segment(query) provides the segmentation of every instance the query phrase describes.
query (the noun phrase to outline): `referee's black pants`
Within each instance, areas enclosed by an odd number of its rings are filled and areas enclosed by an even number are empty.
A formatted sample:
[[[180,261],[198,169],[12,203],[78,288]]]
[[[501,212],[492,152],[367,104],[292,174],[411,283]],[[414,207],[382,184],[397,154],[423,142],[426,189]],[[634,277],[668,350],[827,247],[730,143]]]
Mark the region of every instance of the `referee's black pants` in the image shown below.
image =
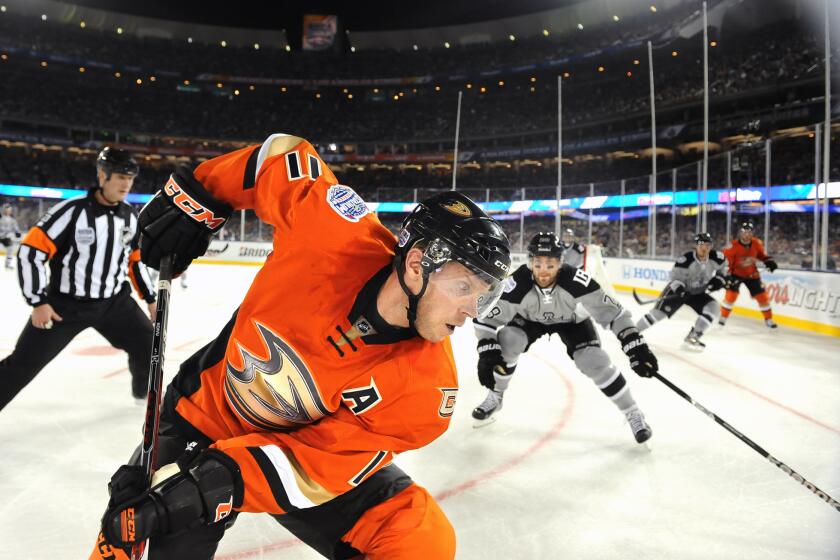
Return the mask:
[[[127,286],[117,295],[103,300],[80,300],[58,294],[50,296],[49,303],[64,320],[54,321],[51,329],[36,329],[28,319],[13,352],[0,362],[0,411],[4,408],[37,374],[65,348],[73,338],[88,327],[92,327],[104,337],[111,345],[128,353],[128,364],[132,379],[132,393],[137,397],[143,397],[147,391],[153,328],[149,318],[131,297]]]

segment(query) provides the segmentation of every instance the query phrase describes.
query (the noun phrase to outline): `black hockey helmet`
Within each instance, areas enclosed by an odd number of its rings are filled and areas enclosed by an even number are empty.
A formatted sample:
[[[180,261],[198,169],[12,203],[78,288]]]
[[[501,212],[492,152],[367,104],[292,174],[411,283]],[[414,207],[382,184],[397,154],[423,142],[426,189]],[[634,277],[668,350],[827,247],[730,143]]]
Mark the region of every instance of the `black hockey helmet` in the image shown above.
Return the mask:
[[[490,286],[489,292],[482,296],[478,304],[479,317],[490,310],[500,296],[502,282],[509,274],[511,262],[509,240],[497,222],[491,218],[469,198],[457,191],[446,191],[421,201],[403,222],[395,251],[399,282],[409,298],[408,318],[412,326],[416,315],[417,303],[427,288],[429,274],[441,268],[446,262],[455,261],[465,266],[475,273]],[[403,262],[408,251],[417,246],[419,242],[424,252],[421,262],[423,269],[423,286],[418,294],[412,294],[404,282]]]
[[[739,226],[741,230],[748,230],[752,231],[755,227],[754,222],[750,219],[746,219],[741,221],[740,226]]]
[[[96,160],[96,168],[104,170],[107,176],[113,173],[119,173],[132,176],[136,176],[139,171],[138,163],[128,151],[107,146],[100,151]]]
[[[541,232],[532,237],[527,247],[527,253],[529,258],[543,256],[554,257],[560,259],[562,256],[564,248],[560,243],[556,234],[552,232]]]
[[[694,236],[694,240],[695,244],[700,243],[707,243],[712,244],[712,237],[710,233],[706,232],[701,232],[703,233],[698,233]]]

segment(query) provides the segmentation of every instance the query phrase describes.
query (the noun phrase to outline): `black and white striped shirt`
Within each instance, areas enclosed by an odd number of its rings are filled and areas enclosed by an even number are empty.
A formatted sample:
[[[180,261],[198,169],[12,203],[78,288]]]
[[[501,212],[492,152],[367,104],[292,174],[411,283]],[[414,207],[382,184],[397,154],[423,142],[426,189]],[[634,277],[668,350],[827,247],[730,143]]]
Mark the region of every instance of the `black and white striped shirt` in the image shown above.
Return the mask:
[[[51,295],[60,294],[86,299],[106,299],[118,294],[129,278],[140,297],[149,303],[154,302],[155,296],[147,270],[140,261],[139,234],[136,215],[131,206],[123,202],[115,206],[103,206],[95,198],[93,189],[87,195],[68,199],[51,208],[29,232],[23,240],[18,255],[19,282],[26,300],[32,306],[48,303]]]

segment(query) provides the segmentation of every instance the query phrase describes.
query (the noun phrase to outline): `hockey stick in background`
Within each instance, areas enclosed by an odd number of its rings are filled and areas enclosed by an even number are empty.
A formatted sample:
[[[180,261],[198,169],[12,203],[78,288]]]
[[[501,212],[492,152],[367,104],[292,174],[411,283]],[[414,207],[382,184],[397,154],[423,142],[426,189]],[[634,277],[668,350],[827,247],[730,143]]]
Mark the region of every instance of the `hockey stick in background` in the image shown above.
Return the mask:
[[[636,302],[640,305],[646,305],[654,303],[659,299],[657,298],[652,299],[648,300],[645,300],[640,297],[636,291],[635,287],[632,291],[632,294]]]
[[[720,425],[777,467],[829,505],[840,513],[840,503],[810,482],[786,464],[771,455],[765,450],[732,426],[696,401],[690,396],[659,373],[654,373],[653,375],[672,390],[689,402],[697,409]]]
[[[168,255],[161,258],[157,298],[157,307],[153,331],[149,380],[149,386],[143,432],[143,441],[140,452],[140,465],[144,470],[148,487],[150,487],[157,448],[161,398],[163,379],[163,370],[172,274],[172,265],[174,261],[174,255]],[[146,542],[132,546],[131,555],[131,560],[141,560]]]

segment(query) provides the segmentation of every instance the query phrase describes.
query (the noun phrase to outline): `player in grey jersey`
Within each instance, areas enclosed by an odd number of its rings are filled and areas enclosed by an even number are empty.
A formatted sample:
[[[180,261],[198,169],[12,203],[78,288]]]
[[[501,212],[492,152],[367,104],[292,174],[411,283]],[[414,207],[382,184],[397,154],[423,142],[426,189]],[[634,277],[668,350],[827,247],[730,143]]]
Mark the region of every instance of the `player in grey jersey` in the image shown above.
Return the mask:
[[[564,264],[577,268],[585,269],[586,262],[587,250],[585,246],[577,242],[575,234],[572,229],[568,228],[563,231],[562,236],[563,260]]]
[[[480,421],[487,420],[502,407],[503,395],[509,384],[521,354],[543,335],[557,333],[566,347],[567,353],[579,370],[592,379],[601,390],[626,416],[637,442],[642,443],[650,438],[652,432],[631,393],[624,377],[601,347],[592,319],[616,334],[633,370],[642,377],[649,377],[658,370],[657,361],[638,331],[629,312],[602,290],[598,283],[582,270],[561,263],[563,249],[554,233],[539,233],[528,244],[529,264],[520,266],[507,281],[504,292],[496,306],[480,321],[473,320],[479,345],[478,375],[480,383],[488,388],[487,398],[473,411],[473,417]]]
[[[13,208],[9,205],[4,205],[0,219],[0,245],[4,246],[6,251],[5,262],[5,269],[13,269],[14,253],[14,247],[19,241],[21,237],[21,233],[16,220],[13,216]]]
[[[688,252],[678,258],[671,272],[670,281],[659,297],[653,309],[636,323],[639,331],[643,331],[662,319],[672,317],[684,303],[692,308],[698,315],[694,325],[685,338],[685,342],[689,347],[702,350],[706,345],[699,339],[720,314],[720,304],[708,293],[724,288],[727,262],[722,252],[712,250],[712,236],[708,233],[698,233],[694,238],[696,246],[694,251]]]

